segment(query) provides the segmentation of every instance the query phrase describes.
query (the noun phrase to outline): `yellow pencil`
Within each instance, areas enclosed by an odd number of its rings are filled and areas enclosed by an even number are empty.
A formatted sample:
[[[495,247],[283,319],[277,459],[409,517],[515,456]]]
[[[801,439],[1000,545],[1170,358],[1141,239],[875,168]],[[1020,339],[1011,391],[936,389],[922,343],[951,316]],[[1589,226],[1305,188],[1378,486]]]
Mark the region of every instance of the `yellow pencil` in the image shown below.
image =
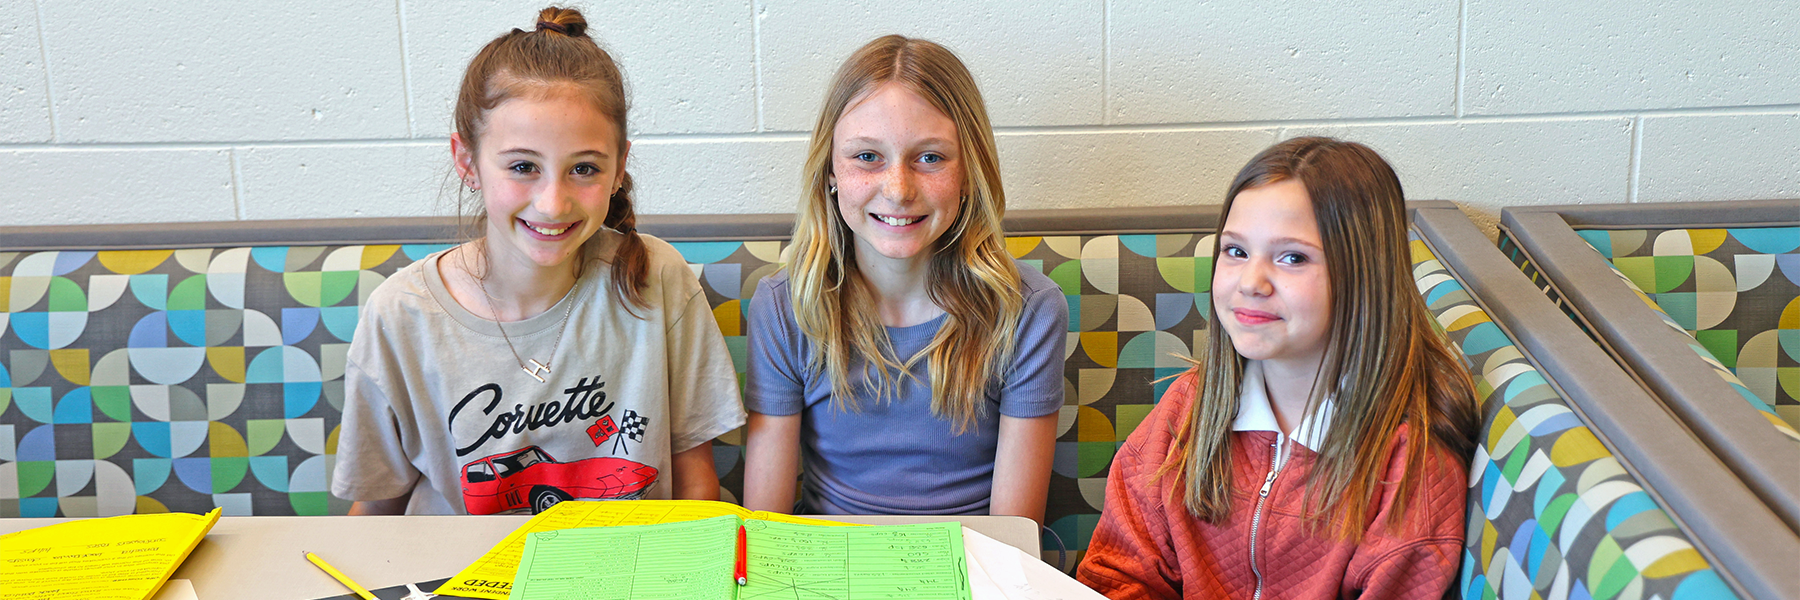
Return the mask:
[[[375,596],[367,590],[356,583],[313,553],[303,551],[303,556],[326,573],[348,588],[357,595],[366,600],[376,600]]]

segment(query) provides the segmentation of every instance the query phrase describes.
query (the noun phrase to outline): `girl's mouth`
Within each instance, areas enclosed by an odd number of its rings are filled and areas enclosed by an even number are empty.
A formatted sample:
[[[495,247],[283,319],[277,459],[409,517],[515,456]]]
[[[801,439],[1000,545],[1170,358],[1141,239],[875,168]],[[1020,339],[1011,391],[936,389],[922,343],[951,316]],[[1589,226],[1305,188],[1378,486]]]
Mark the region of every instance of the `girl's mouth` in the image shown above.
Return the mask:
[[[1232,311],[1237,320],[1242,324],[1247,325],[1260,325],[1280,320],[1280,317],[1266,312],[1239,308]]]
[[[906,227],[920,222],[924,220],[925,216],[910,217],[900,216],[892,216],[869,213],[871,217],[873,217],[883,223],[892,227]]]
[[[543,240],[558,240],[567,236],[581,222],[563,223],[535,223],[522,219],[518,220],[532,233],[532,237]]]

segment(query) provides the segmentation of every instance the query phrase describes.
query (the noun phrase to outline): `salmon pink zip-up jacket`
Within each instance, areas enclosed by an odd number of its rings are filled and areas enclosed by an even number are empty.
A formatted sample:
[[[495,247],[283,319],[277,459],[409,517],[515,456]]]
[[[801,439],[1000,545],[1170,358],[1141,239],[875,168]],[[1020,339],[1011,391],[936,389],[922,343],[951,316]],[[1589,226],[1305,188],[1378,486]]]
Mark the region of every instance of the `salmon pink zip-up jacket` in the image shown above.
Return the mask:
[[[1103,512],[1076,579],[1112,599],[1321,599],[1330,598],[1439,599],[1456,579],[1464,533],[1467,466],[1441,447],[1430,453],[1399,531],[1385,526],[1398,486],[1387,484],[1359,543],[1333,538],[1328,528],[1311,529],[1301,518],[1307,477],[1317,454],[1273,431],[1233,431],[1231,513],[1218,525],[1203,522],[1187,510],[1174,486],[1174,473],[1156,479],[1177,428],[1194,401],[1196,377],[1191,371],[1178,379],[1115,456],[1109,476]],[[1397,482],[1405,470],[1403,449],[1409,440],[1404,425],[1389,454],[1386,481]],[[1288,456],[1278,469],[1272,469],[1284,444]]]

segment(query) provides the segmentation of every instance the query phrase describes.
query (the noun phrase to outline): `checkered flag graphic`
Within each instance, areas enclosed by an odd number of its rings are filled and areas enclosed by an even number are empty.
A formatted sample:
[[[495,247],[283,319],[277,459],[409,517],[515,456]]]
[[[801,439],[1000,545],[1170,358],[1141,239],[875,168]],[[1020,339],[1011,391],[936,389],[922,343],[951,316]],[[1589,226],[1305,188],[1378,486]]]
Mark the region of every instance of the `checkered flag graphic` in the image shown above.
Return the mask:
[[[615,439],[614,452],[629,455],[629,446],[625,444],[626,439],[641,443],[644,438],[648,420],[632,410],[626,410],[621,421],[621,426]]]
[[[621,431],[635,442],[642,442],[644,437],[647,423],[647,419],[639,415],[634,411],[630,410],[626,410],[622,421],[623,425]]]

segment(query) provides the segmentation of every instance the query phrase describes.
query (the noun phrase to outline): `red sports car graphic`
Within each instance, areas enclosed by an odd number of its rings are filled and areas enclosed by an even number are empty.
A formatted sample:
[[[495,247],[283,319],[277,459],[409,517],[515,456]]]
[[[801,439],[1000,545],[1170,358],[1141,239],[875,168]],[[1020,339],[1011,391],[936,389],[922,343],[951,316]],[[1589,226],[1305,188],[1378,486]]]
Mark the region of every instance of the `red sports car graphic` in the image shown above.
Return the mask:
[[[528,510],[535,515],[560,501],[572,499],[638,499],[645,495],[658,476],[658,469],[622,458],[598,457],[567,463],[559,462],[535,445],[474,460],[463,467],[462,486],[466,510],[471,514],[492,514],[511,511]]]

